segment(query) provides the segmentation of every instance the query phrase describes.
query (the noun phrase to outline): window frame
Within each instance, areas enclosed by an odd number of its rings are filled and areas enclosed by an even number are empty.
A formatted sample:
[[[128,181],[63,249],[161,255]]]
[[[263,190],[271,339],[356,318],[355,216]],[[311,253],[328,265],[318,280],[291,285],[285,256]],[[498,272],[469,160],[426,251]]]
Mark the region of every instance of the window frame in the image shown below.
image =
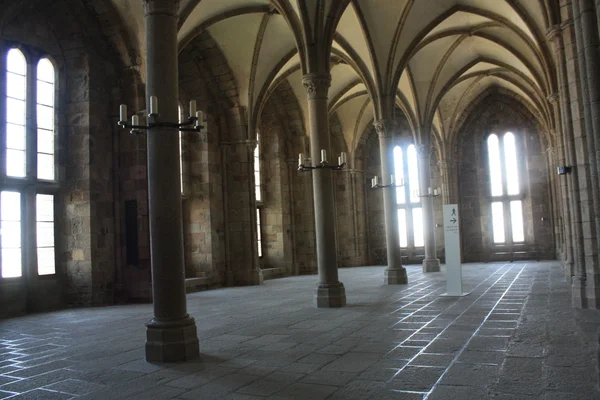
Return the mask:
[[[252,169],[254,188],[254,194],[256,206],[256,235],[257,253],[259,260],[264,258],[263,235],[263,204],[264,200],[263,185],[263,167],[262,162],[261,139],[260,131],[256,131],[256,138],[255,147],[253,151],[253,171]],[[258,165],[258,183],[256,181],[257,163]],[[260,194],[260,200],[256,196],[257,192]]]
[[[489,237],[489,242],[495,250],[506,249],[523,246],[528,243],[527,224],[524,211],[525,201],[527,197],[525,181],[524,167],[523,136],[519,129],[512,127],[502,127],[493,129],[486,132],[483,138],[483,154],[485,154],[485,166],[486,180],[485,198],[489,211],[488,215],[489,229],[486,230]],[[508,195],[508,172],[506,162],[506,157],[504,139],[509,132],[514,136],[516,163],[516,173],[518,174],[519,186],[519,194]],[[498,144],[500,160],[502,195],[492,195],[492,180],[490,172],[489,139],[494,134],[498,139]],[[515,242],[513,236],[511,204],[514,201],[521,201],[521,210],[523,230],[523,241]],[[494,223],[492,209],[492,203],[502,203],[504,231],[504,242],[494,242]]]
[[[61,78],[60,66],[56,59],[44,51],[22,43],[11,41],[4,41],[0,46],[0,61],[3,73],[0,79],[0,89],[3,93],[0,97],[0,119],[3,123],[0,133],[0,185],[0,191],[11,191],[20,193],[21,201],[20,217],[21,227],[21,277],[2,277],[2,262],[0,258],[0,283],[11,282],[35,278],[41,280],[49,279],[54,281],[59,274],[57,233],[59,225],[57,207],[60,200],[58,194],[62,178],[59,166],[59,152],[58,143],[60,120]],[[7,175],[7,68],[7,54],[12,49],[18,49],[24,57],[26,66],[25,109],[25,177],[20,177]],[[38,178],[38,125],[37,112],[38,68],[39,62],[46,58],[52,65],[54,74],[53,91],[53,150],[54,180]],[[37,252],[37,211],[36,203],[38,195],[53,195],[54,263],[54,274],[39,275],[39,270]]]
[[[401,227],[399,223],[399,212],[401,209],[405,210],[406,232],[407,246],[404,247],[399,243],[402,250],[414,253],[415,257],[419,252],[424,250],[424,236],[422,246],[415,246],[415,219],[414,217],[415,209],[421,209],[421,214],[423,210],[422,198],[415,202],[411,201],[411,194],[416,190],[420,190],[419,177],[418,153],[416,158],[417,164],[417,169],[416,174],[417,180],[416,187],[412,187],[410,183],[410,170],[408,156],[408,149],[411,145],[415,147],[415,151],[417,151],[416,146],[412,141],[402,141],[394,144],[392,151],[392,157],[394,168],[394,177],[396,182],[398,182],[398,176],[396,176],[396,161],[395,152],[396,148],[400,148],[402,152],[402,166],[404,182],[404,186],[399,188],[395,189],[395,197],[397,214],[396,218],[398,222],[399,241],[401,234]],[[400,203],[398,199],[398,190],[404,190],[404,203]]]

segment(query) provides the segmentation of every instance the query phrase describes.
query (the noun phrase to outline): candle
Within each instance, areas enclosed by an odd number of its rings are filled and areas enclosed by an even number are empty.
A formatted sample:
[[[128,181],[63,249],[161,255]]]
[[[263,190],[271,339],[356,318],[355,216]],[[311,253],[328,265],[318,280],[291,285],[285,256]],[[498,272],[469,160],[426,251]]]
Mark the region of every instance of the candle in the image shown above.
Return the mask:
[[[327,163],[327,158],[326,151],[327,150],[323,149],[321,151],[321,163]]]
[[[347,162],[347,157],[346,152],[341,152],[341,163],[339,164],[346,164]]]
[[[375,186],[375,178],[372,178],[371,181],[372,188],[376,187]]]
[[[131,119],[131,122],[133,126],[139,126],[139,117],[137,115],[133,115]]]
[[[191,100],[189,103],[189,116],[191,117],[195,116],[197,111],[196,102],[195,100]]]
[[[200,127],[203,128],[203,116],[202,111],[196,111],[196,127]]]
[[[432,194],[432,190],[431,187],[428,187],[428,195],[431,195]]]
[[[158,114],[158,100],[156,96],[150,96],[150,114]]]
[[[342,160],[340,155],[338,158],[338,165],[342,165]]]
[[[376,176],[372,179],[374,179],[375,185],[376,186],[378,186],[378,176]]]
[[[299,167],[302,167],[303,165],[303,154],[301,153],[300,152],[298,162]]]
[[[393,185],[394,183],[394,175],[390,175],[390,184]]]
[[[434,189],[434,194],[435,196],[439,195],[439,188],[435,188],[437,189]]]
[[[125,104],[121,104],[120,107],[120,121],[122,122],[127,121],[127,107]]]

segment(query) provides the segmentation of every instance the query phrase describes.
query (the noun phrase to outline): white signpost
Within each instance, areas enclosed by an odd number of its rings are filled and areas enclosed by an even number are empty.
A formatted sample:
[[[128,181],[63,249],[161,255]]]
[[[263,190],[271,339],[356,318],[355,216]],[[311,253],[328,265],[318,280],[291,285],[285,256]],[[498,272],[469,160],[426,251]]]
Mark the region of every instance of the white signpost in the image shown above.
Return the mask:
[[[445,242],[445,248],[447,291],[441,296],[451,296],[449,297],[465,296],[469,294],[464,292],[462,286],[462,276],[461,257],[460,244],[459,221],[459,209],[457,204],[443,205],[444,232]]]

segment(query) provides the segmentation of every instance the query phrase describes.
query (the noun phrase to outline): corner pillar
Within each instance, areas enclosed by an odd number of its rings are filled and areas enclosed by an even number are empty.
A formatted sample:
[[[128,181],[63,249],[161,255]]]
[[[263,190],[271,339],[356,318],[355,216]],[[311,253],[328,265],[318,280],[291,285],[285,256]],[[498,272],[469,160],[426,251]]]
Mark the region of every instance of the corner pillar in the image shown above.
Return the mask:
[[[315,294],[316,307],[341,307],[347,304],[344,285],[338,279],[335,209],[332,173],[331,169],[312,169],[317,255],[317,260],[319,279]],[[321,158],[321,149],[326,150],[329,158],[334,157],[331,153],[327,100],[328,91],[332,77],[328,74],[308,74],[302,77],[303,86],[307,90],[310,137],[310,158],[313,165],[317,164]]]
[[[195,322],[187,313],[186,306],[182,216],[179,181],[179,149],[177,129],[166,127],[149,130],[147,138],[148,186],[154,318],[147,323],[146,360],[160,362],[178,362],[196,358],[199,354],[199,344]],[[162,121],[178,121],[178,98],[177,27],[179,0],[143,0],[146,27],[147,75],[147,99],[151,96],[157,96],[160,107],[160,116]]]

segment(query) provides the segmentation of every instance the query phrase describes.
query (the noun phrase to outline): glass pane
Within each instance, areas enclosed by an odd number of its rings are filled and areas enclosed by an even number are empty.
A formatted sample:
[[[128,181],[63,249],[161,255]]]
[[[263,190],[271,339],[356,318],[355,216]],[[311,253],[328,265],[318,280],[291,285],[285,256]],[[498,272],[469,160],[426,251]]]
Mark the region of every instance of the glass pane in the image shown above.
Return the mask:
[[[18,99],[25,100],[26,96],[26,77],[21,75],[14,74],[9,72],[7,75],[7,96]]]
[[[37,81],[37,103],[53,107],[54,105],[54,86],[53,84],[41,81]]]
[[[15,73],[22,75],[26,75],[26,62],[25,58],[23,54],[20,50],[16,49],[10,49],[7,54],[7,71]]]
[[[25,140],[25,127],[21,125],[8,124],[6,125],[7,129],[7,148],[22,150],[25,150],[26,141]]]
[[[8,123],[12,123],[20,125],[25,125],[25,101],[11,98],[7,98],[7,112],[6,119]]]
[[[37,105],[37,123],[39,128],[50,130],[54,130],[54,108],[42,105]]]
[[[2,253],[2,277],[19,277],[22,275],[21,244],[21,225],[20,221],[21,215],[20,193],[14,192],[2,191],[0,197],[0,230]]]
[[[1,244],[2,248],[19,248],[21,245],[21,221],[11,221],[1,220],[1,227],[2,233]]]
[[[503,193],[502,182],[502,178],[500,156],[499,141],[497,135],[493,134],[488,137],[487,143],[488,147],[488,153],[490,174],[491,190],[491,196],[501,196]]]
[[[52,64],[49,60],[44,58],[44,59],[40,60],[38,64],[37,75],[37,79],[40,80],[51,83],[54,83],[55,78],[54,73],[54,68]]]
[[[513,242],[524,242],[524,226],[523,221],[522,206],[521,201],[511,201],[510,204],[511,219],[512,231]]]
[[[0,198],[1,205],[0,212],[2,221],[20,221],[21,208],[20,199],[20,193],[16,192],[2,191]]]
[[[8,149],[6,150],[7,164],[6,163],[7,171],[7,175],[14,177],[25,177],[25,151]]]
[[[37,174],[38,179],[47,180],[55,180],[54,167],[54,156],[48,154],[38,153],[38,157]]]
[[[54,222],[37,222],[37,247],[54,247]]]
[[[255,186],[255,191],[256,201],[262,201],[261,191],[260,186]]]
[[[410,145],[407,150],[408,171],[409,179],[409,183],[410,203],[419,203],[421,199],[417,196],[417,192],[419,188],[419,174],[417,157],[417,153],[416,149],[414,145]]]
[[[505,243],[504,219],[503,210],[503,204],[500,202],[494,202],[490,205],[492,206],[492,211],[493,239],[494,243]]]
[[[2,248],[2,278],[19,277],[22,275],[22,267],[21,250],[20,248],[12,249],[6,249]]]
[[[50,275],[55,274],[55,251],[53,247],[46,248],[37,248],[38,271],[38,275]]]
[[[50,154],[54,154],[54,131],[48,130],[38,129],[37,134],[37,148],[38,152],[43,153]]]
[[[38,194],[36,197],[36,221],[41,222],[43,221],[48,222],[54,222],[54,196],[50,195]]]
[[[398,184],[404,180],[404,169],[403,152],[401,147],[397,146],[394,149],[394,174],[395,182]],[[397,204],[405,204],[406,200],[406,194],[405,196],[406,187],[401,187],[396,189],[396,196]]]
[[[518,167],[516,152],[516,146],[515,137],[512,133],[508,132],[504,137],[504,147],[505,163],[508,174],[508,170],[512,171],[509,177],[507,174],[507,190],[509,195],[515,195],[519,194],[520,190],[519,180]]]
[[[398,211],[398,215],[399,235],[400,247],[404,248],[408,246],[408,240],[407,231],[406,210],[404,209],[399,209]]]
[[[256,208],[256,214],[257,234],[257,240],[258,256],[262,258],[262,243],[261,226],[261,222],[260,209]]]
[[[423,219],[422,208],[415,208],[411,211],[413,211],[413,223],[414,245],[416,247],[424,247],[424,238]]]
[[[179,135],[179,157],[180,177],[180,190],[182,194],[183,192],[183,142],[182,133],[180,130]],[[180,123],[182,121],[181,114],[181,107],[179,106]]]

